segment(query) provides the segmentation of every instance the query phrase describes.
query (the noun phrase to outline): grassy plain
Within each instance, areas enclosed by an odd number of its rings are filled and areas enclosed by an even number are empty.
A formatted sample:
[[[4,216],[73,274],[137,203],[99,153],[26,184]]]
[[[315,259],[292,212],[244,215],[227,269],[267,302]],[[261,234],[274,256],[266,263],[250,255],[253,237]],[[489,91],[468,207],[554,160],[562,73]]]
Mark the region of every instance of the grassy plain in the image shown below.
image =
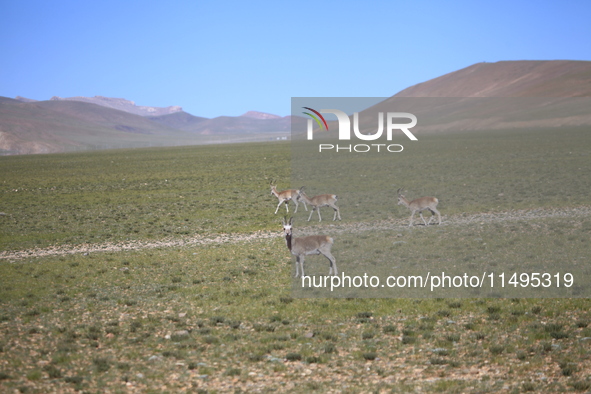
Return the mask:
[[[289,147],[286,143],[251,144],[128,150],[34,156],[1,157],[2,177],[2,200],[0,208],[7,215],[0,230],[0,249],[18,249],[67,243],[72,244],[157,239],[204,233],[219,233],[246,232],[273,228],[269,213],[270,195],[268,187],[271,178],[281,180],[286,187],[289,177]]]
[[[186,239],[196,236],[241,235],[280,230],[275,198],[269,195],[269,180],[276,179],[280,187],[301,186],[302,168],[293,171],[289,143],[255,144],[111,151],[61,155],[1,157],[0,252],[31,250],[30,257],[0,259],[0,390],[8,392],[240,392],[494,392],[589,391],[591,387],[591,304],[588,298],[337,298],[295,298],[292,290],[293,261],[280,237],[253,237],[248,241],[151,247],[128,251],[64,254],[36,258],[34,248],[61,247]],[[448,267],[458,261],[474,267],[512,266],[514,270],[534,257],[543,257],[549,266],[563,264],[562,259],[588,266],[591,219],[588,213],[591,178],[588,173],[591,139],[588,129],[511,133],[457,134],[423,137],[420,149],[409,146],[395,162],[373,170],[379,174],[340,199],[342,222],[334,225],[327,210],[322,223],[306,222],[308,212],[297,212],[296,232],[338,231],[333,251],[342,269],[353,270],[355,261],[391,261],[393,267],[405,263]],[[409,211],[396,205],[395,188],[373,210],[367,191],[387,183],[404,186],[412,195],[432,194],[439,196],[445,225],[407,228]],[[328,265],[322,257],[307,257],[310,273],[328,273]],[[343,176],[336,161],[328,188],[342,188]],[[471,220],[482,213],[504,213],[510,220]],[[563,216],[537,217],[535,212],[572,212]],[[531,209],[535,214],[512,217],[513,211]],[[320,188],[311,173],[309,188]],[[363,244],[372,244],[369,257]]]

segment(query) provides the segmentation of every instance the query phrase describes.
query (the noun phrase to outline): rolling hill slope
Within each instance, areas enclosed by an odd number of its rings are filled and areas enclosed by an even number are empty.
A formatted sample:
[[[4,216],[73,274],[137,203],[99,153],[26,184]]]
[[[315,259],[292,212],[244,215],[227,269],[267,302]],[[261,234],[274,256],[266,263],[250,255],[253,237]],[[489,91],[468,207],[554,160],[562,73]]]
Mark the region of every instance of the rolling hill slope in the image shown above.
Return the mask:
[[[375,113],[393,111],[408,112],[416,115],[419,121],[413,130],[419,133],[444,132],[468,130],[487,130],[591,125],[591,62],[583,61],[505,61],[494,63],[480,63],[407,88],[388,99],[360,113],[360,124],[366,127],[361,130],[366,133],[373,133],[375,129]]]
[[[393,97],[587,97],[591,96],[591,61],[582,61],[556,60],[558,61],[502,61],[494,63],[478,63],[468,67],[410,87],[399,92]]]

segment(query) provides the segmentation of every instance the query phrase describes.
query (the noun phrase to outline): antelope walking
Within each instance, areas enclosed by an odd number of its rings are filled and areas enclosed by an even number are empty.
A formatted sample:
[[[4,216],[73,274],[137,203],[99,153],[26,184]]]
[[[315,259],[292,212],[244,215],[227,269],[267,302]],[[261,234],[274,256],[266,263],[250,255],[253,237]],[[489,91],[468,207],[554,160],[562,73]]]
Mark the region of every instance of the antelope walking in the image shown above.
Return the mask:
[[[300,197],[300,192],[301,188],[299,189],[289,189],[278,192],[275,184],[274,186],[271,181],[270,185],[271,189],[271,194],[277,197],[279,201],[276,209],[275,214],[277,214],[278,210],[282,203],[284,203],[287,211],[289,214],[288,203],[290,200],[294,202],[296,208],[294,213],[297,213]],[[304,206],[307,212],[307,207],[304,201]]]
[[[320,195],[310,198],[304,193],[303,186],[300,190],[300,197],[303,202],[312,205],[312,210],[308,219],[309,222],[315,210],[317,210],[319,218],[319,222],[321,221],[320,208],[327,206],[333,208],[334,212],[333,221],[335,221],[337,217],[341,220],[339,207],[336,206],[337,196],[333,194],[324,194]]]
[[[401,193],[402,188],[397,190],[398,196],[398,205],[404,205],[411,210],[410,222],[409,226],[413,226],[413,219],[415,212],[419,212],[421,218],[426,226],[429,225],[436,213],[438,217],[439,223],[441,225],[441,217],[440,213],[436,208],[439,202],[437,198],[433,197],[423,197],[415,199],[410,201],[403,195]],[[422,214],[422,210],[428,209],[432,214],[428,223],[425,220]]]
[[[330,266],[329,275],[338,275],[335,257],[331,253],[331,249],[334,242],[332,237],[324,235],[316,235],[294,238],[292,238],[292,228],[293,218],[289,218],[289,222],[285,223],[285,217],[282,221],[287,247],[292,255],[296,256],[296,272],[295,277],[296,279],[301,271],[301,277],[304,277],[304,261],[306,255],[314,255],[323,254],[330,262]]]

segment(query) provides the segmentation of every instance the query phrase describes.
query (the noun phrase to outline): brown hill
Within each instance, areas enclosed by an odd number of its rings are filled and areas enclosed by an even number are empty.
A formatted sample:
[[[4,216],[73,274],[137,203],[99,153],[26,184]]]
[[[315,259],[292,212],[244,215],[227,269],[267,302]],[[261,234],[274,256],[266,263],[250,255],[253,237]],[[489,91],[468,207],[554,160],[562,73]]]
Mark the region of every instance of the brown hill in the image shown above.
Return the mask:
[[[574,61],[560,60],[558,61],[502,61],[494,63],[479,63],[468,67],[410,87],[398,93],[393,97],[587,97],[591,96],[591,61]]]
[[[419,134],[435,132],[492,130],[591,125],[591,62],[585,61],[505,61],[494,63],[479,63],[408,88],[359,114],[362,132],[369,134],[375,132],[377,123],[376,112],[408,112],[417,116],[418,121],[413,131]]]

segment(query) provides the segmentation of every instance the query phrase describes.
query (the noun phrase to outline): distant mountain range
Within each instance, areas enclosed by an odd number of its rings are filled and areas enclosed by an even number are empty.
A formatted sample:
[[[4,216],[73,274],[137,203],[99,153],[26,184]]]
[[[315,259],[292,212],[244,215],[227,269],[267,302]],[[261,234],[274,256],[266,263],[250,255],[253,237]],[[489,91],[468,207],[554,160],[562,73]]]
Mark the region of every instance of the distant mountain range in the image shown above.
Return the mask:
[[[289,133],[291,125],[291,116],[283,117],[251,111],[238,117],[222,116],[211,119],[194,116],[182,111],[166,115],[151,117],[149,119],[165,126],[202,135],[221,135],[251,133],[267,133],[278,132]]]
[[[210,119],[189,114],[179,106],[159,107],[138,106],[132,101],[119,98],[91,97],[52,98],[46,101],[36,101],[19,96],[15,99],[0,97],[0,154],[16,154],[49,153],[81,150],[181,145],[286,139],[289,135],[292,120],[290,116],[285,117],[252,111],[236,117],[222,116]],[[457,98],[446,110],[447,118],[430,119],[421,115],[421,126],[427,131],[494,128],[500,125],[515,127],[538,127],[540,123],[548,126],[591,124],[588,106],[574,105],[568,99],[579,97],[591,97],[591,61],[504,61],[495,63],[480,63],[407,88],[374,107],[391,108],[393,102],[412,97]],[[544,98],[548,110],[527,120],[511,117],[513,108],[510,100],[478,101],[464,101],[472,97],[531,97]],[[418,114],[428,114],[423,102],[406,110]],[[360,124],[366,124],[362,121],[368,110],[360,113]],[[557,108],[561,110],[560,120],[554,115]],[[491,123],[481,122],[485,117],[492,119]],[[564,106],[570,106],[565,119]],[[498,113],[506,114],[504,119],[499,119]],[[535,117],[539,123],[532,122]]]
[[[158,116],[176,113],[182,111],[182,107],[178,106],[171,106],[163,108],[159,107],[137,106],[135,102],[120,98],[111,98],[100,96],[95,96],[90,98],[86,97],[77,97],[63,98],[55,96],[49,100],[56,101],[77,101],[90,103],[138,115],[143,116]]]
[[[166,108],[138,106],[132,101],[124,99],[96,96],[91,98],[83,97],[60,98],[54,97],[47,101],[38,101],[21,97],[13,99],[0,96],[0,154],[16,154],[49,153],[83,150],[185,145],[287,139],[290,129],[290,118],[258,112],[250,111],[241,116],[233,117],[223,116],[211,119],[195,116],[185,112],[179,106],[171,106]]]
[[[178,106],[158,107],[138,106],[132,101],[121,98],[112,98],[101,96],[87,97],[75,96],[77,97],[62,98],[54,95],[49,101],[76,101],[90,103],[118,110],[142,116],[157,117],[176,113],[183,112],[182,107]],[[245,117],[264,120],[271,119],[278,119],[282,117],[271,114],[254,111],[248,111],[240,117]],[[15,100],[27,103],[38,102],[38,100],[17,96]],[[207,119],[205,118],[195,117],[199,119]]]

